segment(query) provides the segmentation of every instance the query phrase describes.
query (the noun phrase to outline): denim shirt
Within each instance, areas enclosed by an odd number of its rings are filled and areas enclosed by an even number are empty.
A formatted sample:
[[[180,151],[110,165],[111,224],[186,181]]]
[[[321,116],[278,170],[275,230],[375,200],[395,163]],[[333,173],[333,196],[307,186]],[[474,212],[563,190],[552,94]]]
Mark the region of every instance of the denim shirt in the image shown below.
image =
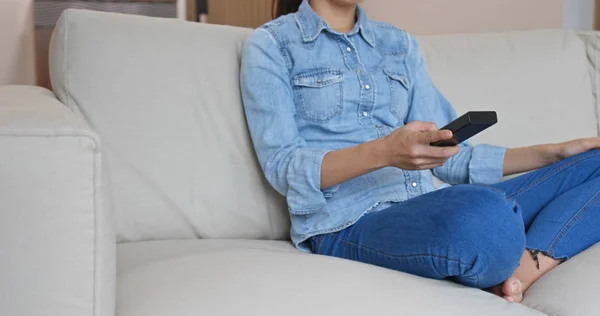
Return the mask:
[[[310,7],[309,0],[304,0],[297,13],[286,15],[268,23],[255,31],[246,44],[243,56],[241,74],[241,87],[246,116],[256,152],[263,171],[270,184],[280,193],[286,196],[291,220],[291,239],[298,249],[308,251],[305,241],[312,236],[339,231],[350,226],[366,213],[382,210],[392,204],[416,197],[434,190],[432,173],[449,184],[476,183],[490,184],[501,181],[505,148],[487,145],[472,146],[468,143],[461,144],[461,151],[444,165],[432,170],[413,171],[390,167],[366,174],[325,190],[321,189],[321,167],[324,156],[329,152],[368,142],[387,135],[411,121],[435,122],[440,128],[455,119],[456,114],[451,104],[436,88],[429,76],[417,42],[414,37],[392,25],[369,20],[361,7],[357,12],[357,22],[352,31],[346,34],[335,31]]]

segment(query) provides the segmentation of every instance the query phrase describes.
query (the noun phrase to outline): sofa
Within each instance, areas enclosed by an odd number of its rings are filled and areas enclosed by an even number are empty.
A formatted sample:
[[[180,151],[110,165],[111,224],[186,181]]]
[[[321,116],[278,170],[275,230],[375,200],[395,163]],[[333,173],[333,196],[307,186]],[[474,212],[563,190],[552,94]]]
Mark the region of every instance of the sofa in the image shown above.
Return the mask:
[[[600,246],[593,247],[544,276],[527,292],[523,304],[509,303],[489,293],[444,281],[430,280],[374,266],[301,252],[289,242],[289,218],[284,197],[276,193],[263,177],[249,137],[241,101],[238,74],[244,41],[253,30],[172,20],[68,9],[59,19],[49,51],[53,92],[35,86],[0,86],[0,315],[15,316],[51,315],[58,316],[325,315],[515,315],[600,316]],[[509,33],[418,36],[432,79],[461,114],[469,110],[497,110],[500,123],[474,138],[472,142],[519,146],[599,135],[598,71],[600,33],[577,33],[561,30],[539,30]]]

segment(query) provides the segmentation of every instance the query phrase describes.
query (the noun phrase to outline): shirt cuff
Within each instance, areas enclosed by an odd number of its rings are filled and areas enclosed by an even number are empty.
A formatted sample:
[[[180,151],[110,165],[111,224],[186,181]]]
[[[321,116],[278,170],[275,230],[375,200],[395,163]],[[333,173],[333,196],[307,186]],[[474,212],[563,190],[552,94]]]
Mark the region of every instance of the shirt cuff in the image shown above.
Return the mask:
[[[300,148],[294,154],[287,175],[288,188],[287,199],[290,213],[297,215],[303,215],[315,213],[326,206],[326,200],[321,188],[321,171],[323,159],[331,150],[311,148]]]
[[[472,156],[469,163],[469,175],[470,183],[477,184],[494,184],[502,181],[503,177],[503,169],[504,159],[507,149],[508,148],[483,144],[482,145],[478,145],[473,148]]]

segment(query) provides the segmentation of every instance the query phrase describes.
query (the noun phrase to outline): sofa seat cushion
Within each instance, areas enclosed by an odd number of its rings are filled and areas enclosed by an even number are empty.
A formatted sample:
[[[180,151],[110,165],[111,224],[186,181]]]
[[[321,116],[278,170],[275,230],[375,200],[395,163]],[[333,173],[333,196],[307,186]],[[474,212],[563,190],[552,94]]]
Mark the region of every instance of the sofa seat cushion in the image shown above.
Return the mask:
[[[600,243],[564,263],[546,275],[532,286],[525,297],[524,304],[534,308],[543,312],[550,316],[593,316],[600,315],[600,300],[597,299],[600,292],[600,248]]]
[[[463,287],[449,282],[430,280],[369,265],[333,258],[302,253],[294,249],[290,242],[235,240],[188,240],[184,241],[159,241],[122,244],[118,246],[118,273],[117,316],[142,315],[146,316],[221,315],[346,315],[461,315],[545,315],[520,304],[508,303],[497,297],[480,290]]]

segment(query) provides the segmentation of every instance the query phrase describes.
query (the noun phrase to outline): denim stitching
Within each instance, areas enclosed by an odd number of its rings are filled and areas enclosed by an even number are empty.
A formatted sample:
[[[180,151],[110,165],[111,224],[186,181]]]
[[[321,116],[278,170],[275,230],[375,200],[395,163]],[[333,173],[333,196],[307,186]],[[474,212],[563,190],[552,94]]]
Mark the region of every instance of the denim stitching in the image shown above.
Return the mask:
[[[562,239],[568,232],[581,218],[593,205],[600,201],[600,190],[593,197],[589,199],[583,207],[575,214],[573,216],[564,226],[559,233],[554,239],[551,244],[547,252],[552,255],[553,251],[558,245],[558,244]]]
[[[393,83],[394,83],[393,79],[388,76],[386,76],[390,89],[390,95],[391,99],[390,112],[395,115],[397,119],[398,117],[396,114],[396,110],[394,109],[394,105],[396,102],[396,91],[395,91]]]
[[[329,86],[335,89],[336,98],[338,102],[335,106],[335,108],[326,113],[323,113],[324,118],[319,118],[317,113],[312,112],[307,106],[307,102],[305,99],[305,93],[306,87],[295,88],[296,92],[299,96],[300,102],[300,107],[302,110],[302,114],[303,118],[316,123],[325,123],[342,113],[343,109],[343,78],[341,81],[330,84]],[[318,89],[324,88],[328,86],[323,86]]]
[[[370,79],[372,83],[372,91],[370,100],[366,100],[366,101],[370,101],[366,104],[366,109],[369,111],[373,112],[376,102],[375,104],[377,93],[379,88],[373,75],[371,74],[367,74]],[[369,119],[372,123],[374,115],[369,115]],[[359,61],[360,63],[360,59],[358,59]]]
[[[289,71],[292,67],[290,59],[288,55],[287,48],[283,44],[281,40],[276,32],[272,27],[268,26],[263,28],[262,28],[269,36],[275,43],[278,48],[279,51],[284,59],[286,66]]]
[[[299,99],[303,118],[313,122],[321,123],[325,123],[342,113],[343,109],[343,84],[344,78],[341,70],[333,68],[324,68],[311,71],[297,75],[291,80],[294,84],[294,91],[297,95]],[[325,118],[320,118],[307,107],[307,102],[305,99],[305,93],[306,87],[300,86],[297,85],[297,80],[326,74],[337,75],[341,77],[334,80],[329,80],[320,87],[318,88],[321,89],[331,85],[335,92],[338,102],[335,108],[324,114]]]
[[[363,118],[361,114],[363,101],[364,99],[364,84],[362,79],[361,76],[357,76],[360,86],[360,91],[359,104],[357,108],[357,112],[356,112],[358,120],[361,125],[364,125],[363,120]]]
[[[507,196],[507,198],[512,199],[532,189],[543,182],[553,177],[566,169],[571,167],[576,164],[588,159],[600,156],[600,152],[595,154],[579,158],[573,161],[568,164],[566,164],[555,170],[550,174],[544,177],[539,179],[525,187]]]
[[[320,204],[312,206],[308,206],[301,209],[303,210],[296,210],[288,206],[288,210],[291,214],[296,215],[308,215],[313,214],[317,212],[323,208],[326,204],[327,203],[320,203]]]
[[[344,47],[347,47],[348,44],[343,41],[342,41],[341,37],[337,37],[336,40],[341,51],[341,53],[343,57],[344,63],[346,66],[346,67],[350,69],[347,55],[344,51]],[[354,50],[355,52],[356,50],[356,48],[354,44],[346,37],[345,37],[348,41]]]
[[[365,250],[374,254],[389,258],[390,259],[403,259],[401,258],[409,259],[421,257],[429,257],[448,260],[449,261],[456,262],[462,265],[467,266],[472,268],[473,264],[468,264],[464,263],[459,260],[450,258],[443,256],[428,254],[421,254],[399,255],[390,254],[365,246],[356,244],[352,242],[344,240],[339,237],[336,238],[339,242],[356,247],[359,250]]]
[[[316,75],[328,74],[332,74],[337,76],[341,76],[344,74],[343,73],[340,69],[327,67],[329,68],[322,68],[302,73],[295,76],[294,75],[294,79],[308,78],[312,77]]]
[[[394,78],[390,72],[386,70],[384,70],[389,85],[391,102],[390,105],[390,111],[396,118],[399,122],[402,122],[402,116],[400,112],[396,110],[396,106],[400,107],[401,103],[400,96],[400,92],[407,91],[407,100],[408,98],[408,91],[410,91],[410,88],[406,87],[402,84],[398,78]],[[401,84],[402,88],[397,91],[396,87],[396,86]],[[404,114],[404,112],[401,113]]]

